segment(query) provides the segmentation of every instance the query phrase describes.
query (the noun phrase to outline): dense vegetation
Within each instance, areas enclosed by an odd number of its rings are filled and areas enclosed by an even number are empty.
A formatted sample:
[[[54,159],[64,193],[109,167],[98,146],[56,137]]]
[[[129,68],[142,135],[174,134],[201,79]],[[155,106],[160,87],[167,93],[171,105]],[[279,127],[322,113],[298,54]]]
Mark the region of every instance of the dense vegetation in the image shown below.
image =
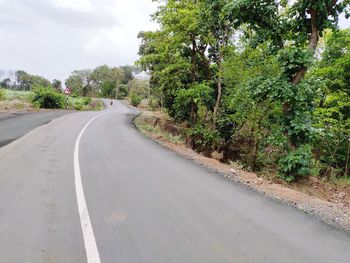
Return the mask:
[[[135,74],[139,73],[139,68],[131,66],[113,67],[112,68],[106,65],[102,65],[94,69],[78,70],[74,71],[65,82],[66,86],[71,88],[73,95],[83,96],[116,98],[121,99],[125,97],[135,90],[145,90],[144,81],[135,79]],[[138,88],[142,84],[142,89]]]
[[[20,70],[13,73],[2,71],[0,73],[0,101],[5,101],[0,105],[0,109],[15,110],[22,110],[34,108],[57,109],[95,110],[103,109],[102,101],[85,97],[77,96],[66,98],[63,94],[63,90],[61,81],[56,79],[51,82],[43,77],[32,75],[24,71]]]
[[[0,71],[0,88],[21,91],[30,91],[36,87],[53,87],[56,91],[61,92],[61,81],[55,79],[51,82],[43,77],[35,75],[30,74],[22,70],[17,70],[19,71],[11,72]]]
[[[159,9],[152,17],[159,25],[159,30],[138,33],[141,40],[138,65],[150,74],[151,98],[156,98],[174,120],[182,125],[188,142],[194,149],[209,155],[215,151],[221,152],[223,161],[240,161],[253,170],[267,170],[276,171],[280,177],[288,181],[311,175],[349,177],[350,130],[350,30],[337,30],[338,15],[349,12],[349,1],[323,0],[278,1],[274,0],[201,0],[165,0],[159,1]]]
[[[0,71],[0,100],[4,100],[6,95],[4,90],[9,90],[26,92],[30,92],[32,96],[26,96],[23,101],[32,103],[34,107],[55,109],[66,108],[80,110],[100,109],[102,107],[97,100],[91,100],[91,97],[117,98],[121,99],[129,96],[134,105],[138,105],[143,97],[147,97],[149,90],[149,81],[146,79],[134,78],[140,72],[138,68],[133,66],[109,67],[105,64],[92,70],[88,69],[84,70],[74,70],[65,82],[66,86],[70,88],[72,93],[67,102],[64,95],[61,81],[56,79],[51,82],[43,77],[33,75],[21,70],[13,72],[8,72]]]

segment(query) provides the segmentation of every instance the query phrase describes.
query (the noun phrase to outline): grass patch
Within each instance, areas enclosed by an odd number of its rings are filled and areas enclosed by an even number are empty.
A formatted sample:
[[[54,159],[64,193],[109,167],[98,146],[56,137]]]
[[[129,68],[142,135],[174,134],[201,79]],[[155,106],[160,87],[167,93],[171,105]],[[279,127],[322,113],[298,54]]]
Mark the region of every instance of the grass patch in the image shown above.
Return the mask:
[[[18,100],[28,102],[30,101],[30,98],[33,93],[30,91],[21,91],[11,90],[5,89],[6,99],[7,100]]]
[[[32,100],[34,96],[34,92],[30,91],[21,91],[5,89],[0,89],[2,93],[0,97],[0,101],[2,100],[0,107],[0,110],[27,110],[31,108],[39,108],[39,105],[32,104]],[[68,97],[68,110],[91,111],[98,111],[104,108],[102,100],[96,98],[82,97]],[[65,110],[66,104],[66,97],[64,97],[64,102],[61,108]]]
[[[73,109],[81,111],[98,111],[103,109],[103,104],[102,100],[97,98],[83,97],[69,97],[68,100],[68,109]]]
[[[343,186],[350,186],[350,177],[339,177],[335,178],[331,178],[331,182],[332,180],[336,185]]]
[[[163,130],[159,127],[159,125],[154,126],[149,124],[144,123],[140,123],[140,121],[135,121],[135,124],[140,131],[144,134],[146,135],[150,135],[154,136],[158,138],[162,138],[175,144],[183,145],[184,144],[184,140],[182,136],[180,135],[173,135]]]

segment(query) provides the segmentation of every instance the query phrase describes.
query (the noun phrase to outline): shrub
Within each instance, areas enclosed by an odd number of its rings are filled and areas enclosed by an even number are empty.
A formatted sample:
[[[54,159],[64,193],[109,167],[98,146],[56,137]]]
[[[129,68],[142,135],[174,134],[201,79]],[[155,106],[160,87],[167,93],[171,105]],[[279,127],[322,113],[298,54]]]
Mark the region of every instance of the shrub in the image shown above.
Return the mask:
[[[204,125],[197,124],[194,128],[190,128],[189,131],[189,135],[192,141],[192,148],[198,150],[203,153],[207,156],[211,156],[210,155],[213,149],[213,147],[218,141],[218,136],[217,132],[211,130],[203,126]]]
[[[160,108],[160,103],[158,99],[156,97],[150,96],[148,102],[148,107],[151,111],[155,111],[156,109]]]
[[[6,93],[4,89],[0,89],[0,100],[5,100],[6,98]]]
[[[139,95],[135,94],[132,94],[131,97],[131,104],[136,107],[139,106],[140,102],[141,104],[142,99]]]
[[[82,110],[84,105],[83,104],[82,102],[78,101],[76,101],[74,107],[75,110]]]
[[[92,98],[90,97],[85,97],[83,100],[83,104],[86,106],[91,104],[92,100]]]
[[[121,83],[118,87],[117,99],[124,99],[127,95],[128,97],[128,85],[122,84]]]
[[[310,145],[303,145],[295,150],[290,152],[279,160],[279,173],[280,177],[289,182],[293,181],[299,178],[299,177],[306,176],[310,175],[311,169],[312,154]]]
[[[31,99],[32,103],[37,106],[41,108],[52,109],[60,109],[64,107],[65,99],[64,95],[57,93],[54,89],[50,88],[40,87],[33,90],[33,95]]]

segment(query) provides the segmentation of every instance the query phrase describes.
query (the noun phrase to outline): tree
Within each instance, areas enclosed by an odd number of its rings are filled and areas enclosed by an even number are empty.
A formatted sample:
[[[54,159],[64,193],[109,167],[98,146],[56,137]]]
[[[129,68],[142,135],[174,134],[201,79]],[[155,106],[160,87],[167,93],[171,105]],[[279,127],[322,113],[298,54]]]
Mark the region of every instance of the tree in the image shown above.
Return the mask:
[[[147,98],[149,95],[149,91],[150,87],[149,84],[149,80],[145,79],[145,80],[134,79],[130,81],[129,81],[128,85],[129,89],[129,93],[136,94],[142,98]]]
[[[62,92],[62,82],[60,80],[54,79],[52,82],[52,87],[58,92]]]
[[[314,145],[317,153],[317,158],[322,165],[326,166],[325,173],[329,173],[335,167],[341,174],[345,176],[349,175],[350,141],[349,142],[350,126],[350,77],[349,73],[350,65],[350,29],[345,30],[329,31],[325,36],[325,44],[323,53],[321,55],[321,59],[316,65],[309,76],[309,78],[318,80],[320,89],[320,96],[318,100],[318,107],[313,116],[315,127],[319,129],[319,134]]]
[[[16,89],[20,90],[24,90],[27,91],[31,90],[33,86],[40,86],[47,87],[51,86],[51,85],[50,81],[42,77],[34,75],[28,74],[27,72],[20,70],[19,70],[15,72],[16,82]]]
[[[136,66],[124,65],[126,66],[121,66],[120,69],[122,69],[124,73],[123,80],[122,79],[122,84],[128,84],[128,82],[134,79],[134,75],[140,72],[139,68],[135,67]]]
[[[86,70],[77,70],[73,71],[73,72],[65,82],[65,85],[71,89],[73,94],[84,96],[92,95],[92,81],[91,72],[93,72],[89,69],[84,69]]]
[[[2,80],[1,79],[0,86],[1,88],[8,89],[12,87],[12,83],[10,78],[6,78]]]
[[[209,55],[212,61],[216,66],[216,74],[217,90],[216,101],[215,105],[213,109],[213,122],[215,126],[219,110],[223,93],[223,82],[222,78],[223,70],[222,64],[224,60],[225,54],[232,38],[235,29],[234,27],[234,23],[228,19],[225,18],[225,7],[229,1],[225,0],[220,0],[212,1],[206,0],[202,12],[202,23],[203,27],[206,27],[210,34],[209,41],[210,46],[208,52],[209,50]]]
[[[276,1],[244,0],[187,1],[165,0],[159,1],[159,7],[153,18],[159,25],[159,29],[153,32],[140,32],[141,45],[139,51],[140,58],[137,64],[150,75],[151,94],[156,94],[175,121],[188,123],[189,134],[194,138],[208,142],[205,147],[223,151],[226,158],[241,158],[253,168],[257,167],[261,164],[277,165],[281,176],[288,181],[310,173],[316,148],[313,144],[319,128],[314,125],[318,123],[315,113],[320,85],[327,91],[335,90],[347,93],[349,85],[349,59],[344,52],[344,45],[327,45],[323,56],[330,56],[329,63],[318,64],[315,52],[321,38],[327,30],[335,31],[340,13],[349,11],[349,1],[323,0]],[[322,72],[321,76],[329,82],[321,81],[314,73],[307,77],[307,72],[316,67]],[[201,93],[204,87],[213,92]],[[197,96],[204,96],[206,103],[197,103],[204,100]],[[339,41],[346,42],[347,37],[339,38]]]
[[[271,46],[271,52],[277,53],[283,72],[277,79],[270,79],[262,77],[255,84],[260,86],[255,94],[257,99],[263,100],[268,96],[281,102],[284,116],[283,121],[283,132],[288,143],[286,156],[280,159],[282,165],[292,159],[287,155],[294,156],[293,160],[297,159],[294,153],[298,153],[298,147],[310,143],[311,135],[311,115],[315,91],[311,83],[302,82],[313,59],[320,37],[327,28],[335,28],[337,23],[339,14],[345,10],[349,1],[323,0],[308,1],[304,0],[299,0],[292,3],[271,0],[262,2],[255,0],[245,1],[232,1],[227,7],[229,17],[238,26],[247,25],[248,31],[255,33],[250,41],[253,45],[267,40]],[[304,175],[308,173],[308,162],[302,162],[288,165],[295,166],[295,170],[284,170],[282,174],[287,174],[287,178],[292,180],[301,170]],[[306,159],[311,160],[311,151]]]

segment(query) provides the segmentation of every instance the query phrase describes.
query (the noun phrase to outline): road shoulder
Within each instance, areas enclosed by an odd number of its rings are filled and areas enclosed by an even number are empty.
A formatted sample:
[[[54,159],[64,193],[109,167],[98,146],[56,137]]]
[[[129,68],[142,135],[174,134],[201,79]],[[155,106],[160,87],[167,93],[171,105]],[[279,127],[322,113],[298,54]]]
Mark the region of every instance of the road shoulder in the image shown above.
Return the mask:
[[[152,119],[147,111],[144,111],[134,119],[134,123],[141,133],[166,148],[173,151],[182,157],[193,161],[201,166],[205,167],[230,181],[242,184],[242,185],[273,199],[303,211],[334,227],[350,232],[350,207],[343,203],[338,201],[330,202],[287,187],[285,185],[279,184],[258,176],[257,174],[234,168],[227,164],[222,163],[215,159],[206,157],[195,152],[184,145],[175,141],[171,138],[167,138],[144,128],[143,123],[154,124],[154,118]]]

